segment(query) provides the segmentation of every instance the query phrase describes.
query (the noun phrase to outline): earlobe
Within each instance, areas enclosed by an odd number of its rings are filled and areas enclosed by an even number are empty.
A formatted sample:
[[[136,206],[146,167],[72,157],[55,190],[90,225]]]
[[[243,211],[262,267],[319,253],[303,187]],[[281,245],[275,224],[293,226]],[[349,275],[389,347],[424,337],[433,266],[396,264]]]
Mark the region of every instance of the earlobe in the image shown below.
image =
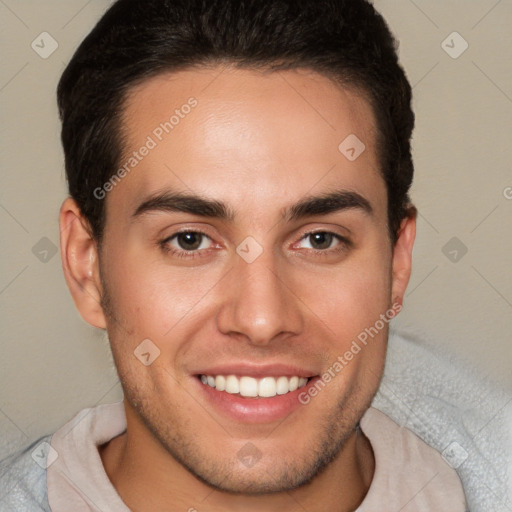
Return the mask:
[[[76,307],[84,320],[95,327],[106,329],[105,315],[101,306],[102,291],[99,270],[97,243],[92,235],[89,224],[82,215],[78,206],[73,199],[69,198],[62,203],[59,217],[61,254],[62,264],[65,277]]]
[[[393,302],[402,305],[406,289],[410,278],[412,267],[412,254],[416,233],[416,223],[417,211],[415,207],[411,207],[409,215],[402,220],[397,241],[393,249],[392,266],[392,294]]]

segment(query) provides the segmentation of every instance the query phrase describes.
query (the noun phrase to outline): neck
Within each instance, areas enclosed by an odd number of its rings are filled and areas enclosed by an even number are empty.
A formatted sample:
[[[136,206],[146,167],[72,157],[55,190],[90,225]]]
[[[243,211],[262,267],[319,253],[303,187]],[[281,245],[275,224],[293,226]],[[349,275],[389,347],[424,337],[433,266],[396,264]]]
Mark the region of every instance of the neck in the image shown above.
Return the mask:
[[[299,509],[310,510],[330,510],[338,512],[352,511],[360,505],[369,489],[374,474],[375,462],[370,442],[360,429],[356,429],[348,438],[337,456],[325,470],[306,485],[295,489],[272,494],[253,496],[229,494],[212,488],[198,479],[170,455],[125,402],[127,421],[127,431],[99,448],[100,455],[108,477],[125,503],[131,509],[141,512],[157,510],[168,512],[198,511],[207,510],[211,512],[254,512],[264,510],[270,512],[287,512]]]

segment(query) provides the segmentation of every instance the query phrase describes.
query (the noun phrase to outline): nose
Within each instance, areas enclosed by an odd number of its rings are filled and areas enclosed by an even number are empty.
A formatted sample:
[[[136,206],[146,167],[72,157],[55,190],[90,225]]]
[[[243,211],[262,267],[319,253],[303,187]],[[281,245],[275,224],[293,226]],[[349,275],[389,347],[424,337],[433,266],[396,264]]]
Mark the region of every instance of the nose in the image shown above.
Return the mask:
[[[264,346],[269,344],[279,336],[298,334],[303,329],[303,318],[300,301],[293,289],[293,285],[290,281],[290,272],[284,272],[283,268],[278,269],[274,263],[270,251],[265,251],[255,262],[248,263],[239,257],[235,262],[235,266],[228,275],[229,279],[224,285],[224,292],[222,296],[221,306],[217,316],[218,328],[223,334],[239,336],[244,338],[253,345]]]

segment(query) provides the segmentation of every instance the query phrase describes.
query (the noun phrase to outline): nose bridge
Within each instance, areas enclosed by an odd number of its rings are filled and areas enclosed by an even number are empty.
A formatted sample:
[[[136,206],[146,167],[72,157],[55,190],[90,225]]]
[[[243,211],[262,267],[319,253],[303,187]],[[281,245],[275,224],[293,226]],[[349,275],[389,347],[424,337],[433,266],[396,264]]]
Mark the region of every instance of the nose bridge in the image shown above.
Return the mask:
[[[286,276],[279,268],[271,251],[264,251],[253,263],[248,263],[242,258],[237,257],[226,288],[218,318],[219,329],[226,334],[235,332],[244,335],[253,344],[264,345],[269,344],[279,333],[298,333],[302,328],[302,320],[299,307],[287,281]]]

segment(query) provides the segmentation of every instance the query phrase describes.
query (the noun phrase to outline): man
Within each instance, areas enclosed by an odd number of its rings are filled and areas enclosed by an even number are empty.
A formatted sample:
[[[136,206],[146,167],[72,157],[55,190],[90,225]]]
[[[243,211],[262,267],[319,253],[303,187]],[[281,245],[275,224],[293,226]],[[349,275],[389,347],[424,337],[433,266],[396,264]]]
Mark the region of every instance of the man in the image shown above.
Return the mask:
[[[87,323],[107,330],[125,401],[84,411],[40,445],[46,471],[21,475],[17,499],[27,510],[198,511],[374,511],[378,510],[465,511],[465,498],[458,476],[433,448],[371,406],[383,374],[389,322],[399,312],[410,276],[416,212],[407,194],[414,174],[409,145],[414,119],[410,106],[410,87],[397,60],[393,39],[384,21],[367,1],[188,0],[117,1],[80,46],[60,80],[58,96],[70,197],[62,205],[60,216],[63,270],[76,306]]]

